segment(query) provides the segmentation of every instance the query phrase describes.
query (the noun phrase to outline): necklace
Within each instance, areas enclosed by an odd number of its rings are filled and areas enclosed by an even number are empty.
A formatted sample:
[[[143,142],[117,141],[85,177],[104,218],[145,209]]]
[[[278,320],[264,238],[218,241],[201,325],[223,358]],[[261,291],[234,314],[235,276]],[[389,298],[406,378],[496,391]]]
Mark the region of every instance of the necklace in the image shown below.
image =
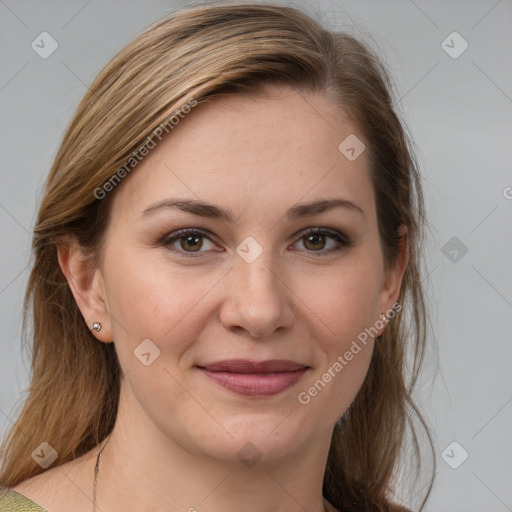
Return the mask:
[[[110,440],[110,435],[107,441],[104,445],[99,452],[97,457],[96,462],[94,469],[93,490],[93,512],[97,511],[96,510],[96,494],[97,482],[99,470],[99,464],[101,457],[102,453],[104,449],[108,443],[108,440]]]
[[[97,457],[96,462],[94,469],[93,490],[93,512],[97,511],[96,510],[96,496],[97,482],[99,470],[99,465],[103,451],[110,440],[110,435],[106,442],[99,452]],[[326,505],[326,501],[324,498],[323,502],[324,512],[330,512]]]

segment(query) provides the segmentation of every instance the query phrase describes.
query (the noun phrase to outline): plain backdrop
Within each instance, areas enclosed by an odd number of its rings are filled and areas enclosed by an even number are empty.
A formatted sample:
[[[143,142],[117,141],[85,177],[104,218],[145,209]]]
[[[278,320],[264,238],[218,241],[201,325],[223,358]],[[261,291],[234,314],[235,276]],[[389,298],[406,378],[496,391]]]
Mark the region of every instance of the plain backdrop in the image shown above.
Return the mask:
[[[430,344],[438,346],[439,368],[430,362],[416,397],[431,427],[436,448],[437,475],[427,512],[503,512],[512,510],[512,375],[509,367],[512,360],[511,320],[512,316],[512,4],[511,0],[431,1],[325,0],[312,3],[295,1],[333,28],[348,31],[378,50],[395,80],[399,111],[416,145],[431,228],[426,241],[427,271],[423,279],[429,294],[432,328]],[[90,83],[107,61],[145,27],[186,3],[167,0],[134,1],[50,0],[40,2],[0,0],[1,47],[0,102],[2,120],[0,210],[1,236],[0,301],[1,305],[0,384],[0,434],[10,427],[15,408],[26,395],[31,365],[21,352],[21,306],[29,268],[31,237],[40,191],[69,120]],[[47,50],[57,43],[57,49],[45,59],[33,47],[44,36]],[[417,507],[418,496],[409,502]]]

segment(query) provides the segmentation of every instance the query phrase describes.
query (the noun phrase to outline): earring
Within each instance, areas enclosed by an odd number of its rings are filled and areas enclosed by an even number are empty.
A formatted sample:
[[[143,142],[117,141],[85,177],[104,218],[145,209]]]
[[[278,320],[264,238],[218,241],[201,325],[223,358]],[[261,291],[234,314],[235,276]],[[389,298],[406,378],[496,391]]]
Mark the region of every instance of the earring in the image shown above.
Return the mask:
[[[385,314],[381,314],[380,317],[381,315],[381,321],[386,322],[388,322],[388,320]]]
[[[98,332],[100,331],[102,326],[100,322],[95,322],[90,330],[93,331],[94,329],[97,333]]]

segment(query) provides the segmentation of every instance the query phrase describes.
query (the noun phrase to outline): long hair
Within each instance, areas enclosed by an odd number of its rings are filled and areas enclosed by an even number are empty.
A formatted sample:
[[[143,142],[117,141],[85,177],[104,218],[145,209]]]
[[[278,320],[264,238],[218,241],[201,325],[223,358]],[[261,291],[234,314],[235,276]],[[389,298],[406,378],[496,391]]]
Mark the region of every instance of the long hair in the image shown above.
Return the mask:
[[[427,316],[422,282],[422,243],[425,218],[421,182],[408,137],[396,113],[390,77],[377,55],[353,36],[328,30],[302,11],[281,5],[246,4],[208,5],[181,10],[153,25],[121,50],[99,74],[77,107],[47,179],[33,235],[33,264],[26,291],[23,314],[24,341],[31,343],[31,381],[25,402],[3,442],[0,485],[11,487],[44,471],[31,457],[32,451],[45,441],[58,452],[57,466],[91,451],[107,437],[115,423],[119,397],[121,372],[113,344],[98,343],[86,325],[58,263],[57,247],[74,236],[99,265],[102,259],[103,238],[115,189],[100,200],[94,192],[105,185],[172,113],[192,97],[199,103],[220,95],[255,92],[264,84],[290,85],[298,90],[326,92],[333,103],[333,109],[341,108],[353,118],[369,144],[370,175],[375,192],[379,234],[386,269],[396,262],[403,238],[398,227],[406,224],[409,259],[398,300],[403,306],[376,342],[367,376],[354,401],[334,428],[323,484],[323,495],[335,506],[346,511],[397,510],[392,502],[398,467],[403,458],[407,428],[412,428],[418,470],[421,460],[413,420],[419,420],[431,443],[428,427],[410,397],[425,353]],[[411,349],[412,369],[405,363]]]

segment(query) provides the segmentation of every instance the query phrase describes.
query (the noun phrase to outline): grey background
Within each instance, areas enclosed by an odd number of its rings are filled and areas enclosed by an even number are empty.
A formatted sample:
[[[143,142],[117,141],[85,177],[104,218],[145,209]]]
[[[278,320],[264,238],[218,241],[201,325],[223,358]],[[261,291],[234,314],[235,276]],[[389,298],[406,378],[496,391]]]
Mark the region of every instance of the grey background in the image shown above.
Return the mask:
[[[423,178],[431,230],[426,244],[428,275],[424,277],[429,292],[432,321],[431,343],[438,345],[439,369],[429,362],[416,397],[433,430],[437,462],[437,478],[427,511],[512,511],[512,379],[511,375],[512,251],[512,154],[512,6],[511,0],[435,1],[408,0],[374,1],[298,2],[336,28],[347,30],[378,49],[395,80],[400,112],[414,140]],[[1,333],[0,356],[0,432],[6,432],[29,383],[29,361],[21,355],[21,305],[28,272],[30,241],[40,189],[69,120],[88,85],[110,57],[148,25],[186,3],[166,0],[101,2],[94,0],[37,2],[0,0],[1,48],[0,95],[2,123],[0,208],[2,264],[0,270]],[[42,59],[30,45],[43,30],[50,33],[60,46],[48,59]],[[455,30],[469,43],[468,49],[457,58],[450,57],[440,44]],[[455,470],[446,463],[459,461],[463,450],[468,451],[469,458]],[[453,51],[461,48],[460,41],[447,40]],[[443,452],[454,440],[462,447]],[[456,236],[455,246],[445,244]],[[468,249],[462,256],[461,243]],[[417,507],[417,495],[410,503]]]

